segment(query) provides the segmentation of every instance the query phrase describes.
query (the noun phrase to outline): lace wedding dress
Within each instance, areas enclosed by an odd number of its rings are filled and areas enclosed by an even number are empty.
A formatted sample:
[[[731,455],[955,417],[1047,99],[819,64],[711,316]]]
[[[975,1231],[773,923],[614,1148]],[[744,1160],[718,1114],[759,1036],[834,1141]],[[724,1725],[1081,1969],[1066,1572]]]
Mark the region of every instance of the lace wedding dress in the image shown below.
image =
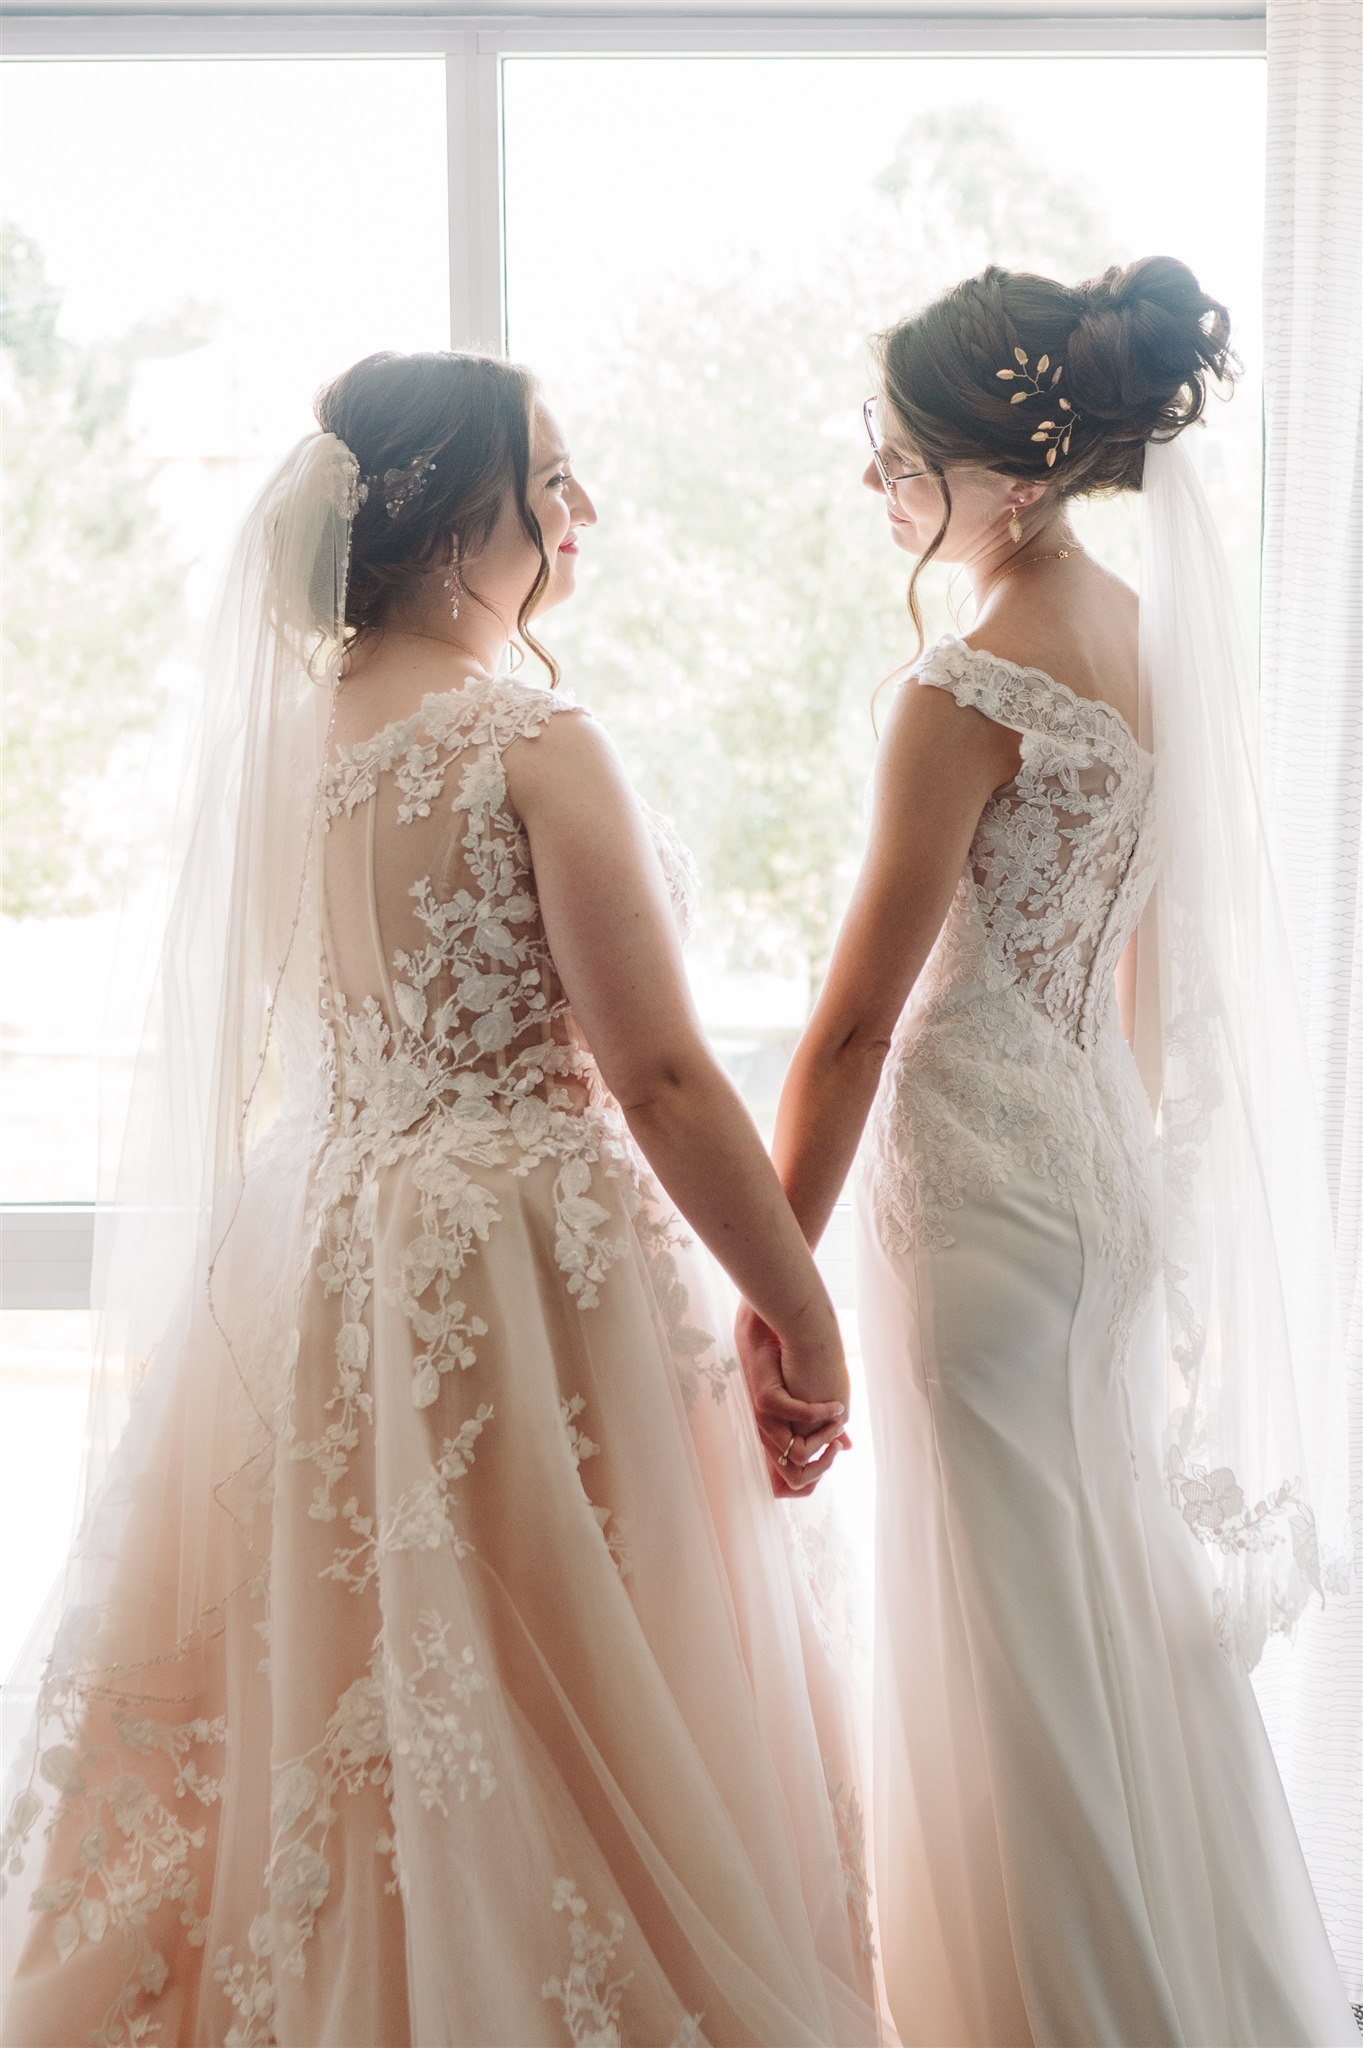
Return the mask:
[[[1021,735],[1021,772],[985,809],[946,923],[897,1030],[858,1173],[858,1302],[878,1465],[874,1828],[881,1941],[892,2015],[904,2041],[981,2048],[1302,2048],[1357,2039],[1248,1680],[1218,1651],[1206,1561],[1188,1525],[1231,1533],[1244,1501],[1163,1467],[1163,1365],[1149,1328],[1160,1259],[1152,1116],[1117,1019],[1113,973],[1153,884],[1154,763],[1113,708],[949,638],[931,651],[915,677]]]
[[[471,682],[333,757],[322,786],[314,872],[320,875],[323,994],[295,988],[293,1072],[321,1078],[313,1122],[287,1104],[251,1163],[231,1239],[178,1352],[153,1362],[81,1551],[85,1597],[70,1605],[41,1693],[32,1759],[6,1834],[10,2044],[384,2044],[837,2044],[875,2039],[861,1819],[835,1690],[773,1500],[708,1266],[639,1156],[568,1011],[540,919],[526,836],[507,796],[503,756],[570,707],[569,698],[502,679]],[[300,1264],[281,1269],[280,1159],[307,1158]],[[658,820],[658,847],[682,918],[693,888],[686,856]],[[210,1324],[247,1334],[209,1379]],[[187,1536],[209,1500],[218,1511],[196,1575]]]

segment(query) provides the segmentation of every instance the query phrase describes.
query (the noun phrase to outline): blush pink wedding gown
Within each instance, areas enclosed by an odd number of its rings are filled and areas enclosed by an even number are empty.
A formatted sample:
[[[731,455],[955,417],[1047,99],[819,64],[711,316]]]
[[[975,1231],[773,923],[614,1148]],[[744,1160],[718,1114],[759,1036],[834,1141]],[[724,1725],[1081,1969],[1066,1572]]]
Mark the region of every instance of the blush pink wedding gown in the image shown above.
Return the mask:
[[[500,679],[470,682],[342,752],[327,772],[314,868],[322,887],[323,988],[291,988],[284,1097],[206,1300],[188,1303],[182,1341],[154,1359],[71,1567],[67,1605],[6,1839],[6,2043],[467,2048],[845,2044],[877,2040],[861,1816],[841,1704],[768,1481],[712,1270],[642,1160],[574,1025],[545,939],[525,832],[507,796],[503,757],[571,708],[569,698]],[[657,847],[683,917],[690,889],[686,858],[660,823]],[[318,1117],[290,1107],[289,1067],[323,1104]],[[298,1264],[284,1194],[302,1188]]]

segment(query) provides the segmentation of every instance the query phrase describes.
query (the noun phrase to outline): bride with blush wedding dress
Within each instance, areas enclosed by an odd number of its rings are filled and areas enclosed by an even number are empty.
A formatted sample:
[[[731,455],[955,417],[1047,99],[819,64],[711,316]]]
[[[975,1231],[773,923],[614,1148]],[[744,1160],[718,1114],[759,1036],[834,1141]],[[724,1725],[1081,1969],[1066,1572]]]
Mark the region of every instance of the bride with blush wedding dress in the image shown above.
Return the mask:
[[[860,1810],[841,1697],[772,1496],[759,1427],[793,1492],[837,1454],[847,1383],[831,1307],[757,1135],[695,1026],[677,950],[696,884],[676,836],[638,806],[600,729],[562,693],[506,672],[504,647],[541,607],[571,593],[578,538],[595,516],[527,372],[493,358],[373,357],[342,376],[249,517],[213,637],[183,861],[101,1290],[135,1383],[127,1417],[99,1410],[91,1488],[4,1840],[6,2044],[250,2048],[595,2048],[877,2043]],[[743,1285],[758,1287],[804,1382],[760,1394],[755,1428],[710,1267],[663,1183]]]
[[[779,1111],[776,1163],[807,1236],[818,1238],[866,1123],[855,1179],[858,1314],[876,1456],[877,1573],[872,1827],[883,1960],[892,2014],[903,2040],[943,2048],[1338,2048],[1357,2035],[1246,1673],[1271,1629],[1289,1629],[1307,1599],[1340,1584],[1340,1520],[1330,1463],[1332,1327],[1329,1209],[1307,1170],[1310,1105],[1240,722],[1246,708],[1228,585],[1206,506],[1178,433],[1201,412],[1207,376],[1228,370],[1226,316],[1179,263],[1158,258],[1077,288],[991,269],[883,336],[869,471],[901,548],[969,564],[981,609],[972,634],[933,645],[902,681],[881,736],[866,862]],[[1071,495],[1137,488],[1144,525],[1140,600],[1081,549],[1067,521]],[[754,1343],[761,1319],[744,1310],[739,1342]]]

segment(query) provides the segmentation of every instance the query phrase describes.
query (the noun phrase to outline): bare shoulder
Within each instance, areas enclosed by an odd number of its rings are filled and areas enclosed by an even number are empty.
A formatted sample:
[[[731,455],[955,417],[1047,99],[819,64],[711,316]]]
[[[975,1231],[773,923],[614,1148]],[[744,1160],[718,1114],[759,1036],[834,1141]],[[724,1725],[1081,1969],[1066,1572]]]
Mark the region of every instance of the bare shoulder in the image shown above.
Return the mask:
[[[570,701],[544,705],[546,716],[529,725],[503,752],[503,767],[511,800],[522,816],[552,802],[555,806],[629,803],[633,794],[622,760],[606,729],[585,708]]]
[[[525,730],[505,751],[507,774],[528,780],[572,766],[587,768],[594,762],[618,759],[614,746],[602,725],[584,707],[572,701],[554,701],[548,691],[535,690],[536,703],[531,707],[539,715],[527,721]]]
[[[1134,589],[1092,555],[1046,564],[1001,584],[984,620],[964,637],[968,646],[1018,667],[1037,669],[1082,696],[1106,700],[1128,717],[1134,717],[1138,696],[1139,602]]]
[[[922,686],[915,671],[896,690],[881,734],[875,776],[882,787],[911,781],[917,791],[927,784],[961,783],[966,790],[987,793],[1012,779],[1020,765],[1018,734],[971,704],[961,702],[950,690]]]

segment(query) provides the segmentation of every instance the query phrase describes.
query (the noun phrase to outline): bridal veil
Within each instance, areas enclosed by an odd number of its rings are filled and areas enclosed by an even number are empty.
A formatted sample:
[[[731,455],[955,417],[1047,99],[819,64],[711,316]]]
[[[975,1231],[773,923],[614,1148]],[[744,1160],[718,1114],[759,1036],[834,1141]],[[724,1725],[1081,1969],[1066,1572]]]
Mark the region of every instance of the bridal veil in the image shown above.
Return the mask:
[[[1254,681],[1219,538],[1193,463],[1181,440],[1147,448],[1142,496],[1140,680],[1142,743],[1156,755],[1161,856],[1158,881],[1137,933],[1136,1058],[1157,1116],[1164,1255],[1161,1311],[1169,1403],[1165,1469],[1171,1498],[1214,1561],[1217,1638],[1226,1654],[1252,1668],[1272,1631],[1290,1632],[1309,1599],[1343,1587],[1348,1555],[1342,1340],[1336,1302],[1332,1220],[1292,967],[1257,790]]]

